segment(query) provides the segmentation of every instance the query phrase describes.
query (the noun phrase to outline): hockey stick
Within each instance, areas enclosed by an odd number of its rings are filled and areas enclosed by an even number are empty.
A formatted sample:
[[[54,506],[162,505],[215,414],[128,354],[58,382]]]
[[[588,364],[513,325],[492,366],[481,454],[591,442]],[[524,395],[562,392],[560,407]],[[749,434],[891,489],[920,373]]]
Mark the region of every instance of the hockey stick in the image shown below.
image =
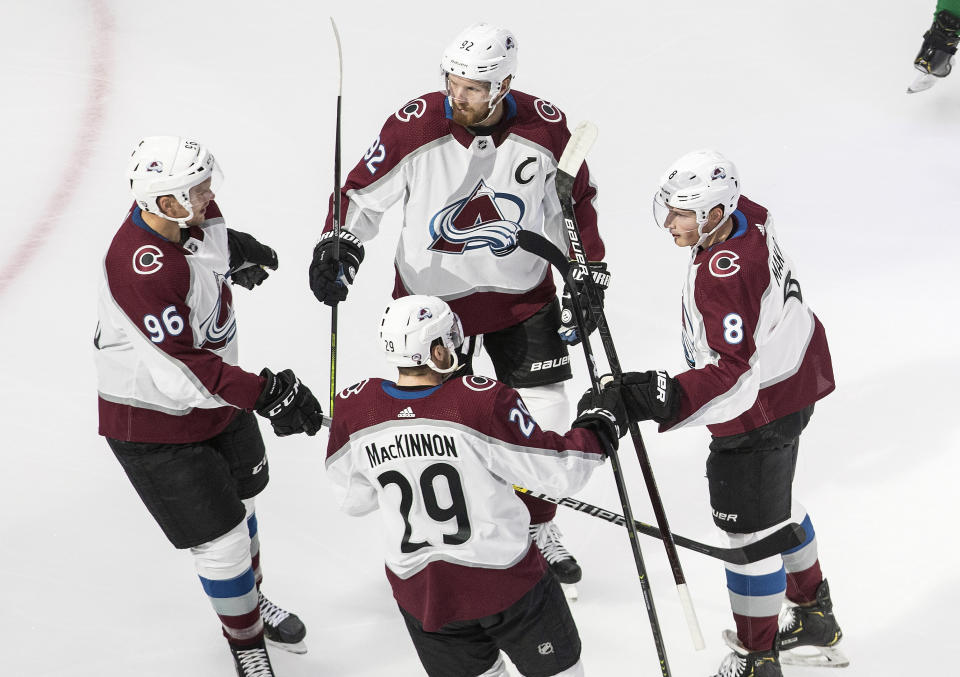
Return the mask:
[[[575,130],[559,161],[556,179],[556,189],[560,201],[570,248],[583,279],[590,313],[596,324],[607,359],[608,364],[614,377],[621,375],[622,371],[603,308],[599,301],[599,292],[589,270],[580,232],[573,206],[573,183],[588,150],[596,139],[598,129],[592,123],[582,122]],[[634,445],[658,526],[661,534],[695,650],[702,650],[705,645],[683,572],[676,546],[673,539],[648,455],[637,422],[630,422],[628,427]],[[574,308],[579,304],[575,286],[569,284],[570,277],[568,283]],[[567,268],[574,268],[568,263]]]
[[[663,677],[671,677],[663,638],[641,549],[632,510],[623,475],[618,453],[614,446],[601,437],[601,441],[610,461],[623,512],[633,554]],[[576,296],[572,294],[573,301],[572,308],[577,329],[582,339],[581,343],[589,367],[591,384],[594,394],[599,396],[602,389],[594,357],[587,334],[585,316]],[[568,143],[560,162],[566,158],[566,168],[572,168],[574,175],[583,162],[587,151],[594,140],[590,139],[586,144],[576,142],[584,140],[582,136],[575,135]],[[572,266],[566,265],[565,280],[571,290],[576,289]],[[528,231],[521,230],[518,234],[518,245],[524,249],[523,240]],[[564,218],[568,219],[567,206],[563,205]],[[558,185],[558,195],[563,203],[563,198]],[[558,169],[558,180],[561,173]]]
[[[343,66],[341,41],[335,21],[331,15],[330,20],[337,46],[339,71],[338,84],[334,170],[333,215],[332,223],[334,236],[333,255],[333,261],[339,261],[339,244],[341,225],[341,113]],[[331,309],[330,368],[329,416],[333,416],[336,391],[337,352],[338,313],[338,304],[334,304]]]
[[[740,548],[724,548],[703,543],[675,534],[671,536],[677,545],[719,560],[740,565],[760,561],[801,545],[807,536],[800,524],[790,523],[761,539]],[[625,518],[619,514],[572,497],[556,498],[514,485],[515,490],[541,500],[572,509],[592,517],[598,518],[619,526],[626,526]],[[662,534],[659,528],[634,519],[636,531],[661,540]]]

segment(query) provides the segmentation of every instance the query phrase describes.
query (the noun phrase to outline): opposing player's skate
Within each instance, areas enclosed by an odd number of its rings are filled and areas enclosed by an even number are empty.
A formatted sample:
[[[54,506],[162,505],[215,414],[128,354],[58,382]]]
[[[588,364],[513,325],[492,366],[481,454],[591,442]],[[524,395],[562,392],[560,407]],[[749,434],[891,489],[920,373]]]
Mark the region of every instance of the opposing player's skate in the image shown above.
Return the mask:
[[[942,10],[936,14],[932,26],[924,35],[924,40],[914,63],[915,67],[920,73],[908,88],[907,93],[916,93],[930,88],[939,80],[950,74],[955,58],[960,30],[960,19],[946,10]]]
[[[782,677],[782,671],[776,650],[750,652],[738,640],[734,631],[726,630],[723,634],[724,640],[733,651],[724,659],[716,673],[711,677]]]
[[[824,667],[845,667],[850,664],[848,658],[835,647],[842,637],[842,632],[833,612],[828,583],[825,579],[817,589],[815,605],[809,606],[788,605],[781,613],[779,624],[779,642],[780,656],[782,664]]]
[[[260,612],[264,627],[264,636],[269,644],[278,648],[297,654],[302,654],[308,652],[304,640],[306,628],[298,616],[277,606],[260,592],[259,597]]]
[[[240,648],[230,644],[230,650],[233,656],[238,677],[275,677],[265,646],[262,641],[259,645],[246,648]]]
[[[551,520],[543,523],[530,525],[530,535],[553,572],[561,583],[566,597],[570,600],[576,600],[579,595],[575,585],[582,579],[582,571],[577,561],[563,545],[560,540],[561,532],[552,519]]]

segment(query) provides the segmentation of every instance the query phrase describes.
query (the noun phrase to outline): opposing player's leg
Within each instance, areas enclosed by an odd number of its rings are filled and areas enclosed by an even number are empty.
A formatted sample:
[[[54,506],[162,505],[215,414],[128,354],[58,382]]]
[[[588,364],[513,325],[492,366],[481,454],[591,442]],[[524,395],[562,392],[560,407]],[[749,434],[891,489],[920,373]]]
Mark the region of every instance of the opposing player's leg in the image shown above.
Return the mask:
[[[260,616],[263,623],[264,636],[270,645],[298,654],[306,653],[307,648],[303,640],[307,630],[299,617],[276,604],[266,597],[261,590],[263,576],[260,560],[260,548],[259,525],[255,510],[254,497],[265,488],[269,467],[257,418],[245,411],[239,416],[239,420],[210,442],[227,462],[236,486],[236,490],[245,507],[246,523],[249,536],[249,555],[255,579]]]
[[[563,382],[572,378],[568,348],[557,333],[560,322],[560,304],[555,298],[532,316],[517,325],[484,336],[484,344],[494,366],[497,379],[518,390],[533,417],[543,429],[565,432],[571,423],[570,404],[567,398]],[[560,540],[561,532],[554,522],[557,506],[520,493],[531,514],[531,535],[554,572],[562,583],[572,586],[582,578],[582,572],[578,562]],[[576,590],[568,587],[570,597],[576,599]]]

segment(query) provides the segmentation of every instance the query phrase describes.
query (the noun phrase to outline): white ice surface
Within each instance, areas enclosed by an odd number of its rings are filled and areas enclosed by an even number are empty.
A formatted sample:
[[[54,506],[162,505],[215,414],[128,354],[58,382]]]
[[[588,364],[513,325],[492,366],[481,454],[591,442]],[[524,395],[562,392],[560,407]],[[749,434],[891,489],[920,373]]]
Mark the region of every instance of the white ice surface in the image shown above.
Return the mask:
[[[344,41],[343,176],[375,137],[383,120],[409,99],[438,87],[438,55],[449,38],[474,19],[508,23],[518,36],[522,63],[516,87],[554,101],[575,122],[591,118],[601,131],[589,161],[600,188],[601,226],[614,279],[606,308],[623,363],[630,369],[682,369],[678,304],[687,255],[652,225],[649,200],[659,174],[677,155],[711,145],[736,160],[747,195],[772,209],[781,238],[799,265],[803,291],[828,329],[838,384],[804,435],[795,492],[811,511],[851,662],[846,675],[942,674],[960,594],[957,587],[958,443],[957,227],[960,210],[960,75],[919,96],[903,93],[934,3],[875,0],[621,2],[485,3],[481,10],[448,3],[233,1],[6,0],[0,8],[0,181],[4,220],[0,260],[0,406],[4,435],[0,500],[0,674],[18,676],[232,675],[229,656],[188,554],[172,550],[138,499],[97,430],[92,345],[99,260],[131,202],[122,180],[126,159],[139,136],[162,133],[193,135],[212,146],[228,178],[219,198],[231,226],[254,233],[278,251],[282,267],[254,294],[238,289],[242,364],[251,370],[291,367],[326,401],[330,313],[309,294],[305,273],[331,191],[337,56],[327,17],[334,12]],[[259,502],[266,593],[306,620],[310,651],[305,657],[272,652],[278,675],[422,675],[383,574],[377,518],[351,519],[336,512],[323,471],[325,436],[277,440],[265,425],[273,480]],[[656,657],[625,532],[596,520],[561,510],[560,523],[585,572],[575,611],[591,676],[658,675]],[[693,652],[662,546],[646,537],[642,543],[674,675],[700,677],[715,669],[725,652],[719,633],[731,624],[721,563],[681,550],[686,575],[707,641],[707,651]],[[374,325],[392,287],[392,257],[400,216],[393,210],[371,246],[348,303],[340,309],[339,384],[390,373],[378,356]],[[661,434],[643,427],[673,530],[698,540],[720,542],[709,515],[704,476],[706,430]],[[634,454],[626,444],[622,456],[638,519],[653,521]],[[598,472],[582,498],[603,506],[618,507],[612,474]],[[575,352],[574,400],[587,384],[581,353]]]

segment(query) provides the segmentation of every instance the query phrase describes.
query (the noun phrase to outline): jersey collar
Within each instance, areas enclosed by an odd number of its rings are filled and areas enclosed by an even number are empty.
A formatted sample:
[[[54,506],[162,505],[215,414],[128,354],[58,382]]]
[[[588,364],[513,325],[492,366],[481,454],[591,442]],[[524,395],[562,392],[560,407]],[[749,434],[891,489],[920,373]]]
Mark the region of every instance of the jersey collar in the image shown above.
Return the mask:
[[[410,400],[421,399],[429,396],[442,386],[443,384],[421,390],[405,390],[398,388],[394,382],[388,381],[381,381],[381,388],[387,395],[397,399],[406,400]]]

